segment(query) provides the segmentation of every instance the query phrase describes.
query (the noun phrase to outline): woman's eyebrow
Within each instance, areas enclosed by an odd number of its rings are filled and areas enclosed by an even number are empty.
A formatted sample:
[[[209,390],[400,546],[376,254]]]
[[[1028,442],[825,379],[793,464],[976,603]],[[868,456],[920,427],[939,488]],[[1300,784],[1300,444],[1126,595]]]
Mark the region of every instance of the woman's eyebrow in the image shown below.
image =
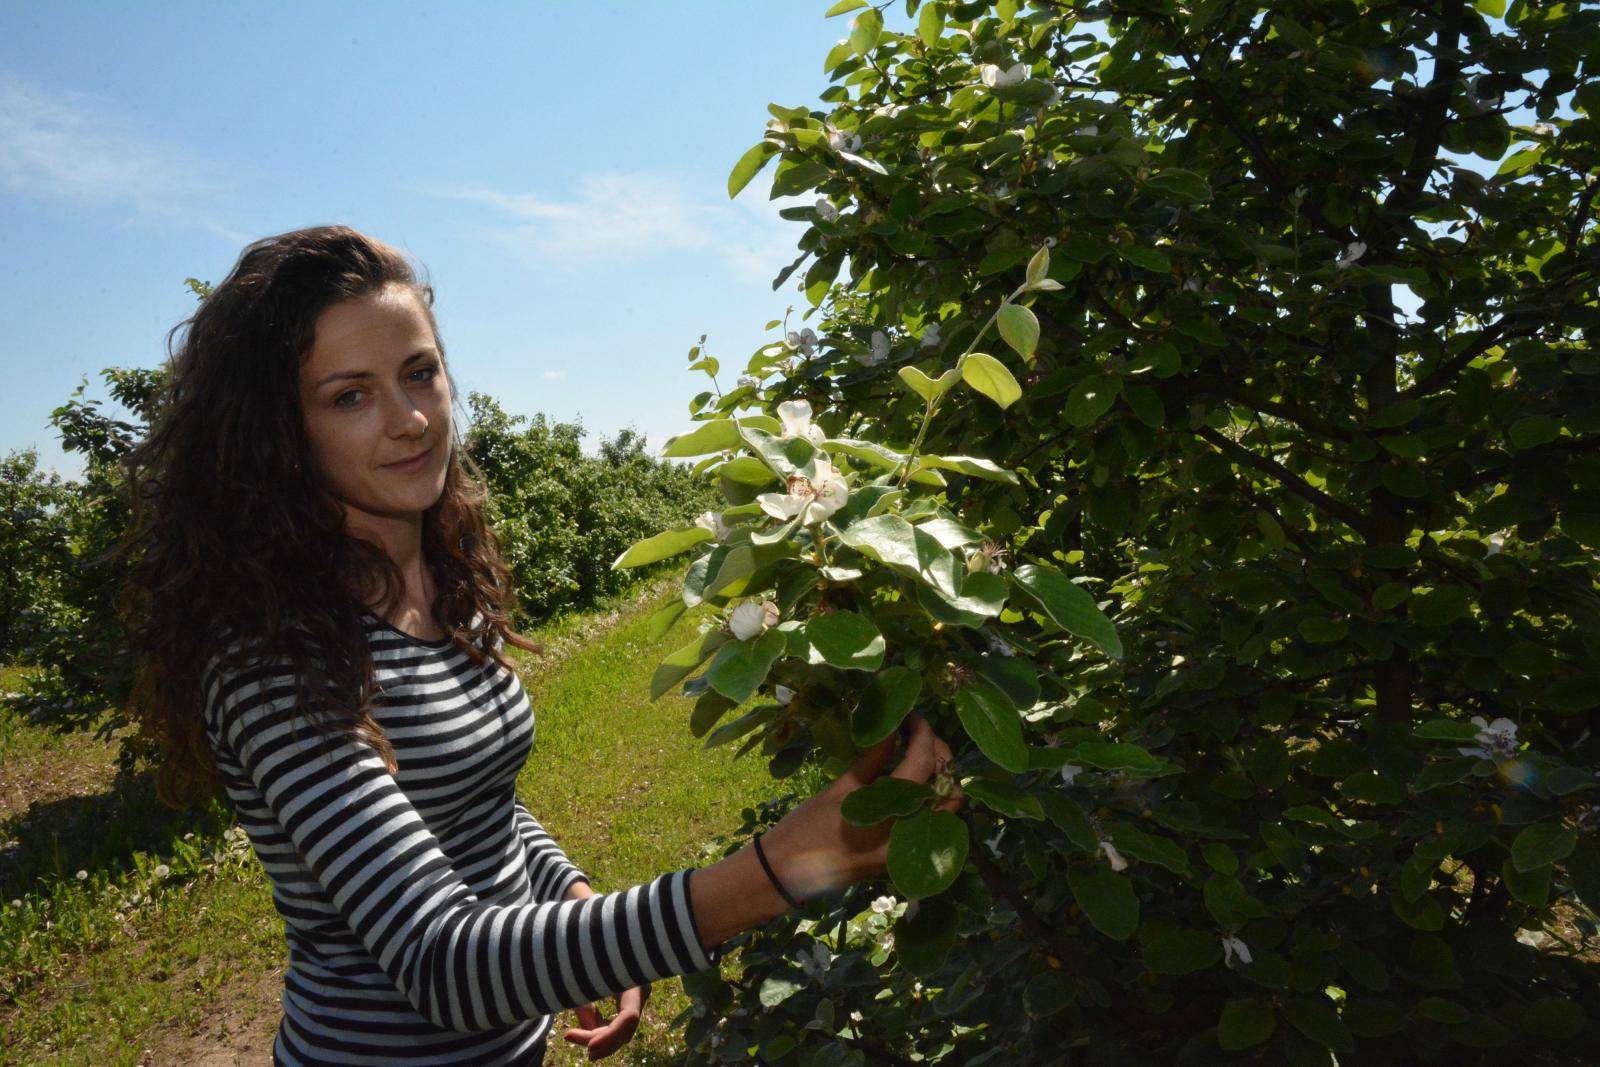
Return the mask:
[[[342,371],[329,375],[316,385],[318,389],[333,381],[344,379],[352,379],[357,380],[371,378],[375,376],[372,371]],[[420,350],[408,357],[401,365],[402,369],[419,360],[436,355],[436,351],[432,349]]]

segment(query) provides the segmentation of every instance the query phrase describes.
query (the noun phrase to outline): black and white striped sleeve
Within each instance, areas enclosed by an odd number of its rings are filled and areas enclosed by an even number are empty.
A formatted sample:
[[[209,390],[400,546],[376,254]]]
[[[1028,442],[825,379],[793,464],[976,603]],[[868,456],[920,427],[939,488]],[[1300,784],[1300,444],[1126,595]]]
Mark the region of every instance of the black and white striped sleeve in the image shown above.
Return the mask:
[[[213,729],[248,775],[335,907],[397,988],[424,1017],[441,1027],[458,1031],[488,1030],[598,1001],[632,987],[717,966],[722,952],[702,948],[689,902],[690,868],[669,872],[641,885],[580,900],[508,905],[482,903],[463,883],[423,820],[373,749],[362,741],[320,733],[296,712],[292,677],[264,667],[208,677],[206,711]]]
[[[514,804],[517,829],[529,857],[529,872],[535,900],[562,900],[571,883],[579,881],[589,884],[591,879],[570,860],[561,848],[519,799]]]

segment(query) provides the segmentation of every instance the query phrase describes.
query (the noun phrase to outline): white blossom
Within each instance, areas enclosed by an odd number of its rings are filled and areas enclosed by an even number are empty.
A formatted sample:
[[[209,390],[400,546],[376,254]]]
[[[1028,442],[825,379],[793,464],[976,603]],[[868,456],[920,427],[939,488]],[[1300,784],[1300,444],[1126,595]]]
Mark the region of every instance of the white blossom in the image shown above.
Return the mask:
[[[885,932],[877,941],[885,951],[892,950],[896,941],[892,932]]]
[[[159,864],[153,869],[152,874],[155,879],[160,880],[166,879],[170,874],[170,869],[168,865],[164,864]]]
[[[982,83],[987,87],[993,89],[1015,86],[1027,79],[1029,68],[1025,62],[1018,62],[1003,70],[999,66],[992,64],[983,65],[980,72]]]
[[[826,222],[834,222],[839,218],[840,213],[837,207],[827,198],[818,198],[814,206],[818,218]]]
[[[696,519],[694,524],[712,532],[714,539],[720,542],[726,539],[733,531],[733,527],[725,522],[721,513],[708,510],[699,514]]]
[[[1073,781],[1084,769],[1076,764],[1067,763],[1062,767],[1060,773],[1064,783],[1070,785]]]
[[[1127,866],[1127,862],[1109,840],[1101,839],[1099,843],[1101,849],[1105,854],[1113,871],[1123,871]]]
[[[1073,131],[1075,135],[1088,136],[1096,136],[1099,132],[1097,124],[1088,124]]]
[[[854,1010],[850,1012],[849,1017],[853,1024],[860,1024],[863,1020],[862,1012]]]
[[[886,333],[882,331],[874,331],[870,340],[870,346],[874,362],[882,362],[889,357],[891,349],[891,343]]]
[[[1557,129],[1553,124],[1542,122],[1536,122],[1533,127],[1535,133],[1542,136],[1556,136]]]
[[[814,354],[815,348],[818,342],[817,336],[811,328],[807,327],[800,331],[789,331],[786,337],[786,342],[790,348],[799,351],[801,355],[808,357]]]
[[[928,325],[924,331],[920,343],[920,347],[931,347],[936,346],[941,343],[940,325],[937,321]]]
[[[774,697],[778,704],[787,706],[792,700],[795,691],[789,687],[779,684],[774,687]]]
[[[1008,198],[1012,195],[1013,191],[1008,184],[1001,182],[992,186],[991,191],[992,196],[997,199],[1004,199]]]
[[[892,896],[888,895],[884,895],[876,898],[872,901],[871,910],[878,914],[888,914],[892,912],[896,904],[896,899]]]
[[[802,475],[793,475],[788,479],[785,493],[764,493],[756,497],[765,513],[785,521],[799,516],[802,524],[809,525],[823,521],[841,508],[848,499],[848,481],[827,459],[818,458],[815,462],[816,476],[809,479]]]
[[[1341,269],[1348,267],[1361,258],[1367,249],[1367,245],[1359,241],[1349,242],[1345,251],[1335,262],[1335,266]]]
[[[1224,950],[1226,964],[1231,964],[1233,958],[1236,954],[1241,961],[1247,965],[1253,962],[1248,946],[1234,934],[1220,939]]]
[[[780,620],[781,616],[777,604],[770,600],[755,601],[747,600],[735,607],[728,617],[728,630],[736,639],[745,640],[758,636]]]
[[[826,434],[821,428],[812,423],[812,408],[807,400],[792,400],[781,403],[778,408],[778,416],[783,428],[783,438],[803,438],[820,447],[826,439]]]
[[[745,375],[738,378],[736,383],[738,387],[755,389],[760,387],[760,380],[756,377]]]
[[[985,843],[991,852],[999,854],[999,843],[1003,834],[1004,826],[998,827],[995,833],[991,838],[985,839]]]
[[[830,124],[825,126],[827,140],[830,147],[837,152],[854,152],[859,150],[861,146],[861,140],[859,136],[833,126]]]
[[[1478,728],[1474,736],[1480,747],[1463,747],[1458,750],[1462,755],[1472,755],[1499,762],[1510,759],[1515,755],[1518,746],[1516,725],[1512,720],[1502,717],[1487,723],[1482,716],[1473,716],[1470,721]]]
[[[1198,279],[1192,278],[1188,278],[1183,282],[1183,287],[1186,291],[1195,292],[1201,291],[1202,286]]]
[[[25,904],[21,898],[11,900],[11,907],[15,909],[21,909]]]
[[[1303,186],[1298,186],[1288,198],[1292,206],[1297,209],[1303,201],[1308,190]]]
[[[1487,538],[1487,544],[1486,555],[1494,555],[1503,552],[1504,537],[1499,534],[1495,534]]]
[[[873,112],[876,115],[888,118],[895,118],[906,109],[908,105],[897,103],[879,105]]]
[[[87,880],[89,876],[87,871],[80,869],[76,874],[76,879],[81,882]]]

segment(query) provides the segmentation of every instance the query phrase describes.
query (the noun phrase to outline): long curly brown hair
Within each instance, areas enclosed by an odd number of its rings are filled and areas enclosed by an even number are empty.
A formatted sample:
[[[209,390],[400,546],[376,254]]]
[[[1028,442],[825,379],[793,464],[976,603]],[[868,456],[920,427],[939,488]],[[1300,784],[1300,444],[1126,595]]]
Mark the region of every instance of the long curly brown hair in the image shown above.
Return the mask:
[[[293,664],[306,722],[368,742],[395,772],[394,751],[372,715],[376,685],[357,590],[380,590],[382,615],[401,602],[405,580],[381,546],[345,533],[342,507],[322,482],[307,445],[298,381],[321,311],[396,283],[413,288],[426,312],[442,361],[444,347],[433,312],[434,292],[397,249],[345,226],[323,226],[263,238],[246,247],[230,273],[168,337],[168,375],[148,435],[121,460],[132,520],[116,551],[131,560],[118,608],[137,667],[132,698],[144,729],[162,748],[157,792],[168,805],[184,807],[219,792],[215,757],[205,730],[202,684],[208,663],[239,670],[263,661]],[[433,615],[478,666],[490,657],[510,669],[500,641],[537,653],[542,646],[512,631],[507,619],[518,603],[495,536],[485,524],[486,480],[460,443],[461,418],[453,418],[452,454],[441,498],[422,515],[422,549],[437,584]],[[445,364],[453,401],[459,396]]]

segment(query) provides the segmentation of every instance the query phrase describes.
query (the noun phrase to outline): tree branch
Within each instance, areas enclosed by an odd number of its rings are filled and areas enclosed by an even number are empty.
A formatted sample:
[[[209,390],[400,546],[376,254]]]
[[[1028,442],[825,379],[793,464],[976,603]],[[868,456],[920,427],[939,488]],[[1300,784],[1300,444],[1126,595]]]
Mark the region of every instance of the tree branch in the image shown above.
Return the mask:
[[[1346,524],[1365,538],[1371,530],[1367,518],[1348,505],[1315,488],[1302,478],[1277,463],[1259,456],[1207,426],[1202,426],[1195,432],[1198,436],[1238,462],[1264,474],[1322,511]]]

